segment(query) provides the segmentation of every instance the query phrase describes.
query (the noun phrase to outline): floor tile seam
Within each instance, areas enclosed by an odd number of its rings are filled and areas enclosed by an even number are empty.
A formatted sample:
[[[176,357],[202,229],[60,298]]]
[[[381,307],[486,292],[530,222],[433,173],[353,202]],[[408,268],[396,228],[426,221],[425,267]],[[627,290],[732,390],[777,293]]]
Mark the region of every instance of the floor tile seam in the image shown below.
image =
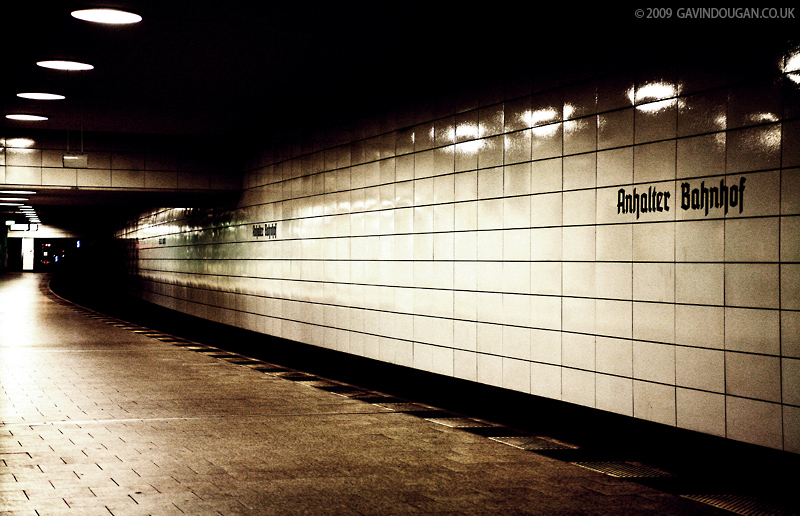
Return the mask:
[[[216,358],[238,365],[258,370],[256,366],[271,367],[276,369],[271,375],[268,370],[264,372],[273,376],[298,383],[304,383],[303,381],[287,377],[293,375],[301,376],[309,382],[329,382],[340,387],[360,391],[360,395],[344,396],[374,405],[383,406],[360,398],[370,398],[387,397],[393,399],[398,398],[337,381],[328,379],[293,369],[265,362],[204,344],[192,342],[185,339],[151,329],[149,337],[186,348],[197,347],[193,351],[205,352],[209,355],[217,354]],[[521,435],[532,438],[552,440],[552,438],[491,423],[485,422],[449,411],[445,411],[409,400],[403,400],[398,403],[421,405],[425,408],[419,411],[394,411],[390,407],[388,411],[374,414],[404,413],[415,415],[419,418],[453,429],[481,435],[475,428],[507,428],[512,438]],[[640,484],[642,480],[651,480],[652,476],[637,477],[633,476],[618,477],[619,468],[640,467],[658,472],[659,477],[663,476],[670,479],[677,479],[678,477],[668,472],[632,461],[619,460],[605,461],[592,461],[572,460],[555,457],[556,460],[578,467],[592,470],[604,475]],[[686,498],[693,495],[693,501],[725,510],[709,494],[708,501],[692,492],[682,493],[656,488],[655,490]],[[487,423],[487,426],[467,427],[449,426],[441,420],[460,418],[470,419],[480,423]],[[96,314],[110,323],[114,322],[145,329],[139,325],[107,316],[94,310],[83,307],[83,309]],[[502,444],[552,458],[545,450],[528,450],[506,443]],[[593,462],[616,463],[610,468],[594,467]],[[565,443],[568,449],[579,449],[579,447]],[[68,304],[75,304],[70,301],[55,295]],[[246,363],[235,363],[227,358],[241,361]],[[425,417],[424,412],[430,412],[431,417]],[[320,387],[315,387],[321,390],[326,390]],[[338,394],[329,390],[333,394]]]
[[[162,421],[194,421],[214,419],[245,419],[249,420],[258,419],[298,418],[309,417],[352,416],[368,416],[395,415],[403,413],[387,410],[382,411],[359,411],[337,412],[311,412],[303,413],[299,412],[272,414],[212,414],[197,416],[146,418],[106,419],[71,421],[73,420],[10,423],[6,422],[0,422],[0,428],[27,427],[51,427],[71,425],[80,426],[103,424],[115,424],[144,423]],[[0,452],[1,456],[5,452]]]

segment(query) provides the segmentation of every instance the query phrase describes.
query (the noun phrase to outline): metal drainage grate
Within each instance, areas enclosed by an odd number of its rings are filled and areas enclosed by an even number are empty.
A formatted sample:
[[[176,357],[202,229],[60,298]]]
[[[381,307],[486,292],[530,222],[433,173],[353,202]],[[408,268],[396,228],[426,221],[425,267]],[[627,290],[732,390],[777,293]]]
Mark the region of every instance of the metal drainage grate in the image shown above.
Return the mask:
[[[422,405],[409,402],[380,402],[378,403],[373,403],[373,404],[392,410],[396,412],[420,412],[428,410],[434,410],[433,408]]]
[[[216,350],[208,350],[202,352],[210,357],[215,358],[236,358],[239,356],[234,354],[225,352],[221,352]]]
[[[186,349],[200,353],[204,354],[213,353],[217,351],[215,348],[211,348],[207,346],[201,345],[190,345],[185,347],[185,349]]]
[[[712,494],[710,495],[681,495],[685,498],[710,505],[725,510],[738,514],[748,516],[790,516],[798,514],[784,508],[750,496],[726,494]]]
[[[224,358],[229,362],[239,364],[259,364],[263,363],[258,360],[247,357],[239,356],[229,356]]]
[[[319,389],[323,389],[335,387],[339,384],[328,380],[320,379],[316,379],[312,380],[300,380],[305,384]]]
[[[283,367],[271,364],[260,362],[262,363],[252,364],[253,365],[248,364],[248,366],[256,370],[263,372],[270,373],[289,372],[289,370]]]
[[[351,397],[355,395],[363,395],[372,394],[359,388],[347,385],[341,384],[334,384],[327,386],[317,386],[322,390],[343,396]]]
[[[287,371],[285,372],[278,372],[274,373],[275,375],[288,380],[297,381],[306,381],[321,380],[318,377],[304,373],[295,371]]]
[[[494,436],[489,439],[521,449],[531,451],[539,450],[576,449],[579,447],[549,438],[536,436]]]
[[[654,478],[671,477],[671,474],[663,471],[636,463],[628,462],[604,461],[598,462],[574,462],[572,463],[584,468],[618,478]]]
[[[433,418],[426,418],[428,421],[452,428],[464,428],[485,427],[489,427],[494,425],[465,417],[435,417]]]

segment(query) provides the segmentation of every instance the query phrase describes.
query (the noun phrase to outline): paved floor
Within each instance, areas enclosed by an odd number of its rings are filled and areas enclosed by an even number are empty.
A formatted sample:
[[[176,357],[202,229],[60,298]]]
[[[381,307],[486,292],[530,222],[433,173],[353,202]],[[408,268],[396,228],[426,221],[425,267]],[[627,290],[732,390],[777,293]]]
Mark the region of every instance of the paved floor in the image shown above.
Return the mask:
[[[257,515],[530,514],[553,515],[725,515],[731,512],[608,474],[599,463],[581,465],[557,460],[531,450],[570,446],[553,440],[500,431],[494,423],[472,419],[290,370],[156,332],[68,304],[49,293],[46,276],[31,273],[0,275],[0,515]],[[660,471],[628,462],[611,466],[658,478]]]

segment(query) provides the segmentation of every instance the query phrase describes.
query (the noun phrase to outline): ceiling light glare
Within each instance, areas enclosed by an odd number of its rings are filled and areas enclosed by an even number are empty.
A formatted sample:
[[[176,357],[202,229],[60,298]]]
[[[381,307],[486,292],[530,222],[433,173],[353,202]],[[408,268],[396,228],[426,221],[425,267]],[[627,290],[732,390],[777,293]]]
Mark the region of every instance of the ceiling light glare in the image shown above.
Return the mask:
[[[5,117],[12,120],[29,121],[43,121],[48,120],[48,117],[38,115],[24,114],[9,114]]]
[[[38,66],[51,69],[71,71],[91,70],[95,67],[90,64],[72,61],[58,60],[48,60],[46,61],[41,61],[37,62]]]
[[[139,15],[133,13],[112,9],[86,9],[73,11],[71,15],[75,18],[82,20],[96,23],[113,24],[131,24],[140,22],[143,18]]]
[[[15,195],[35,195],[36,193],[35,191],[29,190],[0,190],[0,194]]]
[[[60,100],[65,99],[65,96],[57,94],[37,92],[28,92],[24,93],[18,93],[17,96],[23,98],[33,100]]]

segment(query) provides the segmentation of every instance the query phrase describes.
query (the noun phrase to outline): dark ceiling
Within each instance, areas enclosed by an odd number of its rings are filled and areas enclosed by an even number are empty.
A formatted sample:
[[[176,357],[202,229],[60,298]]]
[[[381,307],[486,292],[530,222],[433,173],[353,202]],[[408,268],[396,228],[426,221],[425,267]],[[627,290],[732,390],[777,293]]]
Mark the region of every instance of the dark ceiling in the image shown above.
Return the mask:
[[[796,20],[670,20],[637,19],[634,7],[560,6],[534,9],[487,3],[387,1],[375,2],[152,0],[8,0],[2,8],[0,105],[5,113],[20,109],[46,114],[51,119],[36,126],[47,129],[82,128],[89,131],[216,135],[255,130],[281,130],[287,124],[304,123],[308,117],[333,116],[369,105],[470,86],[478,82],[507,75],[545,73],[554,66],[573,70],[627,60],[654,59],[665,53],[690,56],[710,52],[726,59],[759,42],[766,33],[772,37],[798,36]],[[71,10],[94,6],[119,8],[142,14],[143,22],[129,26],[98,25],[71,18]],[[62,58],[90,62],[96,69],[86,72],[62,72],[38,68],[36,60]],[[66,101],[38,102],[18,99],[15,94],[26,89],[66,93]],[[2,119],[7,128],[31,125]]]
[[[387,1],[375,2],[230,1],[186,0],[8,0],[1,9],[0,109],[4,114],[21,111],[48,115],[50,120],[35,124],[2,119],[0,138],[31,127],[46,130],[153,134],[195,137],[206,141],[255,133],[287,131],[329,117],[351,115],[374,106],[467,89],[486,81],[567,71],[582,74],[588,67],[602,71],[619,64],[651,61],[664,56],[735,61],[748,55],[750,45],[799,36],[797,20],[668,20],[636,19],[634,8],[563,5],[544,9],[488,3]],[[114,7],[142,14],[143,22],[130,26],[97,25],[71,18],[71,10],[88,7]],[[94,64],[94,71],[68,73],[40,68],[34,63],[46,59],[72,59]],[[67,100],[43,102],[16,98],[23,89],[66,94]],[[84,195],[71,202],[85,207],[100,203],[98,196]],[[141,197],[115,203],[133,205],[145,199]],[[70,200],[57,198],[50,204],[67,205]]]

